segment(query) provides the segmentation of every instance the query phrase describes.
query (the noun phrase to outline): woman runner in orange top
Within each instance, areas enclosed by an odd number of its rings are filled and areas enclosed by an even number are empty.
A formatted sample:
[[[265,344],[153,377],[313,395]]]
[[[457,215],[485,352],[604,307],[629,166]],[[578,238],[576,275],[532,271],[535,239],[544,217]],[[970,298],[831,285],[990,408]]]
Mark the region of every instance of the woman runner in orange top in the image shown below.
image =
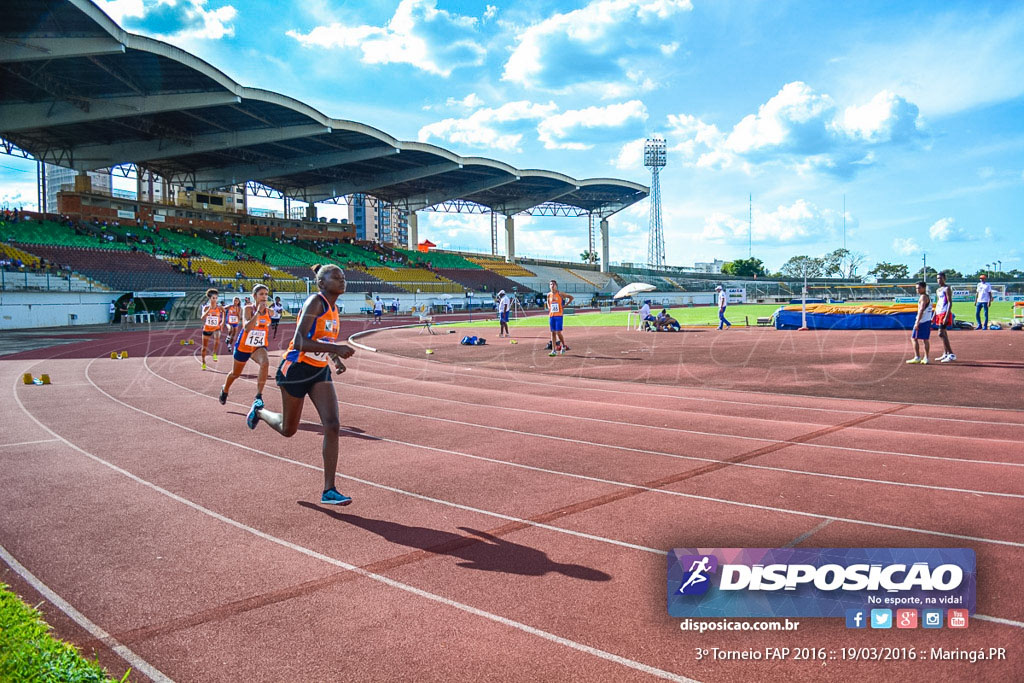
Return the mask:
[[[216,350],[220,335],[220,331],[224,321],[224,309],[218,303],[219,291],[211,287],[205,292],[208,300],[203,307],[200,316],[203,322],[201,355],[202,361],[201,370],[207,370],[206,359],[209,342],[213,339],[213,361],[217,362],[218,358]]]
[[[241,317],[241,302],[239,297],[234,297],[232,305],[226,307],[226,323],[228,331],[226,340],[226,344],[229,348],[233,347],[235,336],[237,332]]]
[[[269,368],[269,358],[266,346],[268,341],[270,329],[270,316],[267,300],[269,296],[269,289],[260,283],[253,288],[253,303],[242,308],[243,324],[238,333],[233,354],[234,362],[232,372],[227,376],[219,398],[221,405],[226,404],[228,394],[233,383],[240,375],[250,357],[260,365],[257,383],[257,391],[253,405],[263,406],[262,392],[267,380]]]
[[[254,404],[247,418],[247,424],[253,430],[260,420],[285,437],[293,436],[299,428],[305,396],[309,396],[319,415],[323,428],[324,489],[321,498],[321,504],[348,505],[352,499],[338,492],[335,483],[338,454],[339,417],[337,400],[328,363],[333,360],[337,373],[346,371],[341,359],[350,357],[355,351],[350,347],[337,342],[339,331],[339,315],[336,300],[345,291],[346,283],[343,271],[336,265],[314,266],[319,293],[311,295],[303,305],[293,338],[276,375],[276,380],[281,389],[283,412],[276,413]]]

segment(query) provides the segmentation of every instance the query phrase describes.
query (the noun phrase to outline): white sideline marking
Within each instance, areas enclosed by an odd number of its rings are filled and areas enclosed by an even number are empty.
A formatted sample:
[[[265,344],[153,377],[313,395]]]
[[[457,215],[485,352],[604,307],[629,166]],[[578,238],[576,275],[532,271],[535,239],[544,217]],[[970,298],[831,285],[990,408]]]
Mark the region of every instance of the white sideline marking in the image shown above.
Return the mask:
[[[16,443],[0,444],[0,448],[4,448],[11,447],[21,446],[44,443],[48,443],[58,441],[57,439],[40,439],[42,440],[37,440],[20,442]]]
[[[171,499],[217,520],[262,539],[327,563],[385,585],[420,597],[521,631],[560,645],[660,678],[681,683],[698,683],[693,679],[669,672],[590,646],[553,634],[535,627],[473,607],[386,577],[272,535],[216,512],[159,486],[109,462],[77,446],[50,429],[32,415],[15,395],[18,404],[26,414],[44,429],[74,450],[122,475]],[[95,388],[117,402],[151,416],[164,419],[118,401],[93,383]],[[92,361],[86,366],[86,377],[91,382],[88,371]],[[170,680],[165,677],[157,680]]]
[[[93,622],[62,598],[14,558],[4,547],[0,544],[0,557],[21,577],[46,599],[99,641],[115,652],[135,670],[139,671],[154,681],[170,683],[172,680],[130,649],[119,642],[98,625]],[[59,437],[50,441],[65,441]],[[19,399],[18,404],[25,410]],[[35,418],[26,410],[30,417]],[[45,426],[39,423],[46,430]]]

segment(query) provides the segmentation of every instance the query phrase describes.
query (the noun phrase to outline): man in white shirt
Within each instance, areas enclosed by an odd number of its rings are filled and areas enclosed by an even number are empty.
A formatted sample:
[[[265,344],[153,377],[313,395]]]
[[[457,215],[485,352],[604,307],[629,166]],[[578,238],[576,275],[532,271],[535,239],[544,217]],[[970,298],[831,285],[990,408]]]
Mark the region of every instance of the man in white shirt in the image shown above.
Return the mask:
[[[374,324],[380,324],[383,311],[383,303],[378,295],[374,301],[373,310],[374,320]]]
[[[957,357],[952,351],[947,332],[953,323],[952,303],[953,297],[952,288],[947,284],[944,272],[939,272],[937,276],[938,286],[936,294],[935,312],[933,318],[935,323],[939,328],[939,334],[944,346],[944,353],[937,361],[944,363],[955,361]]]
[[[977,326],[975,330],[988,329],[989,319],[989,309],[992,299],[992,286],[988,283],[986,274],[981,274],[979,282],[977,286],[976,305],[976,316]],[[985,316],[985,321],[982,326],[981,315],[982,310],[984,310]]]
[[[499,337],[511,336],[508,327],[508,323],[511,307],[511,298],[506,294],[504,290],[500,290],[497,294],[498,301],[497,305],[497,309],[500,325]]]
[[[719,318],[720,322],[717,330],[721,330],[731,328],[731,324],[725,317],[725,313],[728,303],[728,296],[720,285],[716,287]]]
[[[639,318],[642,324],[644,331],[648,331],[652,329],[650,323],[651,322],[655,321],[655,319],[651,314],[650,300],[644,301],[644,302],[639,311]]]
[[[905,362],[908,364],[929,364],[931,323],[932,319],[932,312],[931,301],[927,291],[927,284],[921,280],[917,285],[917,292],[919,296],[919,304],[912,334],[915,351],[915,357]],[[924,355],[920,353],[920,341],[924,342]]]

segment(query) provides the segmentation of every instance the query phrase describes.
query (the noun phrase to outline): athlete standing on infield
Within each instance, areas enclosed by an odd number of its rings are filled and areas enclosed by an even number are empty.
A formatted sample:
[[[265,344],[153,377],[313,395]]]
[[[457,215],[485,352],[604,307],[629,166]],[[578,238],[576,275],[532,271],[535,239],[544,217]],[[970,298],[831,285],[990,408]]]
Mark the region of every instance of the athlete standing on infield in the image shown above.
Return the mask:
[[[550,292],[547,296],[547,305],[549,313],[549,327],[551,334],[551,351],[548,356],[554,356],[559,353],[563,355],[568,348],[565,343],[562,331],[564,307],[575,299],[570,295],[559,292],[556,280],[552,279],[549,283]]]
[[[952,288],[947,284],[944,272],[939,272],[937,276],[938,287],[936,294],[936,302],[934,319],[939,328],[939,335],[944,347],[944,354],[936,360],[942,363],[956,361],[956,356],[952,351],[947,332],[953,323],[952,301],[953,297]]]
[[[915,357],[905,362],[908,364],[929,364],[930,344],[929,340],[931,329],[932,312],[931,301],[927,291],[927,282],[921,281],[916,284],[919,297],[919,304],[912,335],[915,351]],[[924,342],[924,354],[920,352],[920,341]]]

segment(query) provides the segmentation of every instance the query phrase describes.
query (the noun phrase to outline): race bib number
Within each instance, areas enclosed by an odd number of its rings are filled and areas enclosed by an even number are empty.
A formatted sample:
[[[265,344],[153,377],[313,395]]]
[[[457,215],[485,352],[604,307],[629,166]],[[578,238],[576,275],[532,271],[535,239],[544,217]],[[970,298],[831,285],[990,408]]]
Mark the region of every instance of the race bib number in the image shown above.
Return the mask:
[[[252,330],[246,335],[245,345],[253,347],[260,347],[265,345],[266,341],[266,331],[262,330]]]
[[[305,355],[312,360],[323,362],[328,362],[328,352],[318,352],[314,353],[308,352]],[[324,343],[333,343],[335,340],[328,338],[323,338],[321,339],[315,340]],[[327,321],[328,323],[331,321]]]
[[[208,327],[215,327],[219,326],[220,322],[219,317],[215,316],[207,316],[205,320],[205,325]]]
[[[561,309],[560,302],[556,301],[552,301],[550,305],[550,312],[553,314],[557,314],[561,313]]]
[[[238,323],[238,316],[236,315],[229,315],[228,318],[228,322],[233,325]]]

